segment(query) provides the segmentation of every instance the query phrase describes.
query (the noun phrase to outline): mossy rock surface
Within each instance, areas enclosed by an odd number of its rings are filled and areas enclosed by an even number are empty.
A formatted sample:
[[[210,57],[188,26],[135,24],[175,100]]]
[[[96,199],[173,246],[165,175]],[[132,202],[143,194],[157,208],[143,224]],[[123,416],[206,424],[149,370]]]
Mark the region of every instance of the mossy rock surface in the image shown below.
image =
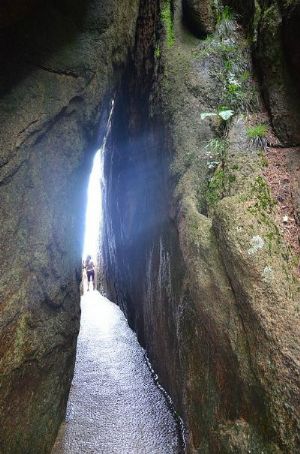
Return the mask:
[[[234,21],[217,25],[216,33],[205,40],[196,41],[180,28],[175,16],[176,37],[174,46],[163,53],[165,69],[162,85],[162,98],[164,113],[168,117],[174,157],[171,169],[176,177],[177,184],[174,195],[177,205],[177,222],[180,247],[186,271],[184,293],[176,296],[181,302],[178,308],[179,320],[177,331],[183,389],[182,412],[188,428],[190,452],[293,453],[299,444],[297,392],[299,374],[297,364],[299,328],[299,284],[293,274],[293,255],[282,238],[276,225],[273,200],[267,183],[262,176],[263,168],[261,153],[247,132],[263,108],[259,96],[259,87],[252,79],[250,44]],[[275,58],[276,49],[282,53],[281,44],[275,39],[270,51],[269,72],[281,64]],[[233,118],[225,124],[216,115],[221,105],[234,111]],[[249,84],[241,85],[229,94],[229,80],[242,81],[247,71]],[[226,56],[234,52],[237,65],[231,65]],[[199,117],[203,112],[215,114],[201,121]],[[247,102],[250,86],[254,104]],[[240,2],[240,11],[249,12],[248,7]],[[214,180],[214,194],[209,194]],[[216,175],[223,175],[217,182]],[[230,49],[226,40],[230,38]]]

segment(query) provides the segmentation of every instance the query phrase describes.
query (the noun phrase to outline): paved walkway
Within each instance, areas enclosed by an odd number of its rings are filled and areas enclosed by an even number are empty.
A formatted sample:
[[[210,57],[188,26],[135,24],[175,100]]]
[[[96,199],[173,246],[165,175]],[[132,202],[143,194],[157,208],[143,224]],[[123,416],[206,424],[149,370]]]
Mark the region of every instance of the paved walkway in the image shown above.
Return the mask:
[[[138,343],[136,336],[129,327],[123,314],[118,307],[96,292],[90,292],[82,298],[82,310],[81,329],[79,337],[75,373],[70,395],[66,421],[62,426],[52,454],[171,454],[180,452],[178,441],[176,424],[161,392],[156,386],[144,359],[144,352]]]

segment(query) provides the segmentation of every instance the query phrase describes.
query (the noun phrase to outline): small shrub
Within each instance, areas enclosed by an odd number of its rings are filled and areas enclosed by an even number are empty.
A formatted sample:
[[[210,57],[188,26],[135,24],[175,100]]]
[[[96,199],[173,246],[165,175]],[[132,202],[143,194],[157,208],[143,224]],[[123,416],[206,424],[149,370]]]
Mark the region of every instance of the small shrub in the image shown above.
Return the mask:
[[[266,156],[264,151],[262,150],[258,152],[258,156],[259,156],[261,161],[261,165],[264,169],[264,167],[268,167],[269,163],[268,165],[268,160]]]
[[[258,125],[251,127],[250,126],[247,130],[247,134],[250,139],[254,139],[258,137],[261,138],[265,137],[267,133],[268,129],[266,125],[264,124],[258,124]]]
[[[261,148],[265,149],[267,145],[267,141],[266,137],[268,130],[268,129],[267,125],[263,124],[258,124],[258,125],[251,127],[250,126],[247,130],[247,135],[250,140],[254,146],[255,145],[257,148]]]
[[[229,94],[234,95],[236,95],[239,90],[240,90],[240,86],[239,85],[234,83],[230,83],[229,85],[228,83],[227,89],[229,93]]]

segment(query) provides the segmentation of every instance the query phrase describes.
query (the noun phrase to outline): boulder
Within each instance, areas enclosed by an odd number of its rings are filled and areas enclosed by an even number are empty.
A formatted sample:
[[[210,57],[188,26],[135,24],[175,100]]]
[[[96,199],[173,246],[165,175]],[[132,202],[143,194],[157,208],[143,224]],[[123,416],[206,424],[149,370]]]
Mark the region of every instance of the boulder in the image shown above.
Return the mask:
[[[197,36],[201,36],[206,35],[213,32],[215,25],[215,17],[212,2],[209,0],[183,0],[183,16],[185,21],[189,27]]]

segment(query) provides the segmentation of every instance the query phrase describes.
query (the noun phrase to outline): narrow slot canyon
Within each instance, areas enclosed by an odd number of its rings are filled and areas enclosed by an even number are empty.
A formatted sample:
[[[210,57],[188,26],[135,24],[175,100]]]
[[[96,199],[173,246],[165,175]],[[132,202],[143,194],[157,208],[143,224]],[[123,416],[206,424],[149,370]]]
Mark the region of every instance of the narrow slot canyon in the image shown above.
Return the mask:
[[[300,322],[300,133],[299,48],[297,25],[300,15],[300,1],[166,0],[4,0],[0,8],[0,454],[247,454],[296,454],[300,449]]]
[[[105,215],[103,208],[103,197],[105,193],[104,167],[106,144],[110,132],[114,101],[110,113],[102,146],[97,152],[94,158],[92,171],[89,180],[83,255],[84,270],[82,279],[81,316],[80,330],[77,345],[75,371],[68,402],[66,418],[59,432],[52,454],[73,454],[101,452],[106,453],[128,453],[137,452],[150,454],[155,452],[176,453],[184,452],[184,442],[183,429],[175,417],[175,412],[170,398],[163,389],[159,387],[155,374],[143,349],[139,344],[135,334],[129,327],[126,318],[118,306],[108,300],[100,293],[102,288],[101,267],[103,260],[101,256],[103,219]],[[88,276],[86,266],[87,256],[94,260],[94,280]],[[99,293],[94,287],[94,283],[99,285]]]

